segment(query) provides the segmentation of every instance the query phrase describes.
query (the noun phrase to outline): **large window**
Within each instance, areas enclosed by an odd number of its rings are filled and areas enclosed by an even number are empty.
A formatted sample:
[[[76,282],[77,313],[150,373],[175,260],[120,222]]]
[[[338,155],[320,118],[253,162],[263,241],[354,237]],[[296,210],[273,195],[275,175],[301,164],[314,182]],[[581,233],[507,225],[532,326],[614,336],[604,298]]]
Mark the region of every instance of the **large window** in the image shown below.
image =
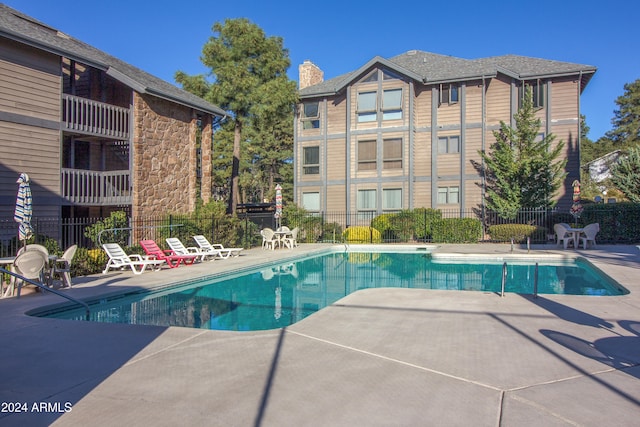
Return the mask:
[[[402,209],[402,189],[383,189],[382,196],[382,209],[386,211],[396,211]]]
[[[459,204],[459,187],[455,186],[450,187],[438,187],[438,204]]]
[[[320,194],[317,192],[307,192],[302,194],[302,207],[306,210],[312,212],[320,212]]]
[[[316,100],[316,102],[306,102],[303,104],[302,117],[302,125],[303,129],[312,129],[319,128],[320,124],[319,117],[319,104]]]
[[[392,89],[388,90],[383,90],[382,104],[383,120],[389,120],[402,119],[402,89]]]
[[[383,140],[383,169],[402,169],[402,138],[394,138],[392,139],[387,139]]]
[[[378,120],[378,111],[380,111],[382,116],[382,120],[395,120],[402,119],[402,88],[396,89],[385,89],[380,94],[380,100],[378,103],[378,98],[379,92],[375,91],[362,92],[358,93],[357,108],[358,122],[372,122]]]
[[[357,210],[361,212],[370,211],[376,211],[376,189],[371,189],[369,190],[358,190],[357,197]]]
[[[314,146],[310,147],[303,147],[303,174],[308,175],[319,174],[319,146]]]
[[[363,92],[358,94],[357,110],[358,114],[358,122],[371,122],[376,120],[377,116],[377,92]]]
[[[358,141],[358,171],[371,170],[377,170],[377,145],[375,140],[368,140],[364,141]]]
[[[440,84],[440,104],[454,104],[459,102],[459,86],[456,84],[450,83],[452,84]]]
[[[445,136],[438,138],[438,154],[442,154],[459,153],[460,151],[460,136]]]

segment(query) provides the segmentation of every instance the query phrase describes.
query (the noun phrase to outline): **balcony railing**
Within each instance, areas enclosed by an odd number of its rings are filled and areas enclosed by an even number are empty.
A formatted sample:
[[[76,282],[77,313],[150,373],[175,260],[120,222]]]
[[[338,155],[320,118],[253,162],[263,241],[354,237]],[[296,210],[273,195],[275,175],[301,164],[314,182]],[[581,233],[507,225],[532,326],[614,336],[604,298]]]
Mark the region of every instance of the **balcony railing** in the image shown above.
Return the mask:
[[[105,172],[73,169],[63,169],[61,171],[61,192],[64,199],[78,205],[98,205],[102,206],[111,205],[124,205],[131,204],[131,188],[130,173],[128,170],[120,171],[109,171]]]
[[[76,131],[84,134],[122,139],[128,139],[129,135],[129,120],[130,114],[129,109],[66,94],[62,94],[62,124],[63,130],[72,131]]]

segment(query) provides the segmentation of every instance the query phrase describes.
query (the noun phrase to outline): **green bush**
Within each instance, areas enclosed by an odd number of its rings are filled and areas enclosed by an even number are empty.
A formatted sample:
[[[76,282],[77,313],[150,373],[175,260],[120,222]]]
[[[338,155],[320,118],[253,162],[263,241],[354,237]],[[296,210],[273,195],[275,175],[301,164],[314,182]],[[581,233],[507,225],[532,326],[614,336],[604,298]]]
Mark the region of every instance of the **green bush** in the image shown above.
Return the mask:
[[[438,210],[430,208],[418,208],[413,211],[415,232],[414,233],[417,240],[427,240],[432,238],[432,234],[433,222],[442,218],[442,213]]]
[[[437,243],[476,243],[482,239],[483,233],[481,221],[477,219],[467,218],[447,218],[433,221],[432,226],[433,235],[432,240]]]
[[[389,213],[376,216],[371,222],[371,226],[381,233],[381,237],[385,240],[396,240],[396,235],[392,221],[395,214],[387,214]]]
[[[118,243],[123,247],[127,245],[129,240],[130,232],[128,229],[129,225],[127,214],[123,211],[116,211],[111,213],[109,217],[86,228],[85,233],[85,237],[89,238],[94,244],[95,246],[100,247],[100,242],[105,243]],[[118,229],[114,231],[106,231],[106,230]]]
[[[382,241],[381,235],[379,231],[372,227],[364,226],[353,226],[349,227],[344,231],[343,236],[346,242],[353,243],[381,243]]]
[[[528,236],[532,241],[545,241],[546,228],[544,228],[526,224],[499,224],[490,226],[488,231],[492,241],[509,242],[513,238],[515,242],[526,242]]]

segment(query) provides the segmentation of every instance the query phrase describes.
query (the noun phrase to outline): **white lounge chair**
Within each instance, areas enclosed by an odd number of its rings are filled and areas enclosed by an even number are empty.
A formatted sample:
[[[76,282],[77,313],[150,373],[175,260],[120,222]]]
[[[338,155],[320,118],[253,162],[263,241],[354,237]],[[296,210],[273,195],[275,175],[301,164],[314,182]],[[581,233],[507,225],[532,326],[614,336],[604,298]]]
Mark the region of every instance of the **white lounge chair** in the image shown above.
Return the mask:
[[[212,260],[220,255],[211,251],[206,251],[196,247],[185,247],[183,243],[177,238],[167,238],[166,241],[170,249],[174,251],[178,255],[194,255],[198,257],[202,262],[208,258]]]
[[[221,244],[211,244],[205,236],[201,235],[194,235],[193,238],[199,246],[201,250],[211,252],[218,252],[220,258],[228,258],[231,256],[239,256],[241,252],[245,248],[226,248]]]
[[[586,225],[580,235],[580,241],[582,244],[584,249],[587,249],[588,242],[592,244],[595,249],[596,245],[596,241],[595,238],[600,229],[598,223],[593,223]]]
[[[159,270],[166,260],[160,260],[148,257],[144,257],[138,254],[127,255],[118,243],[108,243],[102,245],[109,258],[109,259],[103,272],[105,275],[111,268],[116,269],[123,269],[129,266],[134,274],[142,274],[148,266],[153,270]]]

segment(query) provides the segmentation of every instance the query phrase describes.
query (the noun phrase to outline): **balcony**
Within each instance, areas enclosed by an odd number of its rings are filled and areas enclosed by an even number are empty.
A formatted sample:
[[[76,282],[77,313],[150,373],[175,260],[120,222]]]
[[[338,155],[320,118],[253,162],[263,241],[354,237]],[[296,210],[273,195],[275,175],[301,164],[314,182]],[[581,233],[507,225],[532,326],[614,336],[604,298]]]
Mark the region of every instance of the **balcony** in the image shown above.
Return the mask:
[[[75,205],[96,206],[128,205],[132,203],[131,188],[130,171],[126,170],[114,171],[94,171],[62,168],[61,171],[61,194],[63,199]]]
[[[62,94],[62,130],[87,135],[127,140],[129,137],[129,123],[130,113],[129,109],[120,107],[67,94]]]

